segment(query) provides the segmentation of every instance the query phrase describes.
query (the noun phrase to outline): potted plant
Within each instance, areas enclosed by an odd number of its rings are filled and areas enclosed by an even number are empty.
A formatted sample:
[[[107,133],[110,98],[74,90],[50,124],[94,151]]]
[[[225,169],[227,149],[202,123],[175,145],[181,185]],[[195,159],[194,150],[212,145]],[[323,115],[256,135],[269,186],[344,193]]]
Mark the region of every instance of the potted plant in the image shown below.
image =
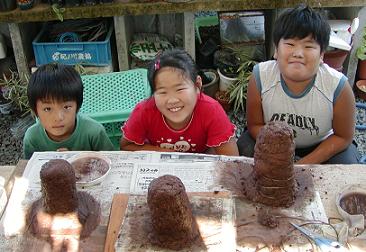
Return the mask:
[[[27,10],[33,7],[34,3],[34,0],[17,0],[17,4],[21,10]]]
[[[360,46],[357,48],[356,55],[359,60],[358,69],[358,77],[361,79],[366,80],[366,27],[365,25],[363,32]]]
[[[2,87],[2,91],[4,98],[12,103],[12,105],[16,107],[19,111],[23,112],[23,115],[30,113],[30,109],[28,100],[27,95],[27,90],[28,76],[27,78],[26,74],[22,80],[17,72],[9,70],[9,74],[3,74],[3,78],[1,79],[0,80],[0,86]]]
[[[233,104],[233,109],[234,113],[236,113],[240,111],[245,111],[245,106],[247,90],[248,85],[251,74],[254,66],[257,62],[246,57],[245,57],[241,59],[243,62],[239,68],[238,71],[239,74],[237,78],[237,81],[233,83],[229,86],[227,91],[229,96],[229,102]]]
[[[219,77],[217,71],[213,69],[202,69],[199,73],[202,79],[202,89],[205,94],[213,98],[215,98],[215,94],[219,87]]]
[[[238,70],[240,66],[240,60],[237,55],[233,48],[225,48],[215,52],[214,60],[214,64],[217,66],[218,72],[220,79],[219,87],[220,91],[226,91],[229,86],[234,82],[237,80],[238,72]]]
[[[2,93],[1,92],[0,99],[0,113],[3,114],[9,114],[12,110],[12,101],[5,99]]]
[[[225,111],[225,112],[229,112],[231,108],[230,97],[228,92],[227,91],[223,91],[219,90],[215,93],[215,98],[221,105]]]

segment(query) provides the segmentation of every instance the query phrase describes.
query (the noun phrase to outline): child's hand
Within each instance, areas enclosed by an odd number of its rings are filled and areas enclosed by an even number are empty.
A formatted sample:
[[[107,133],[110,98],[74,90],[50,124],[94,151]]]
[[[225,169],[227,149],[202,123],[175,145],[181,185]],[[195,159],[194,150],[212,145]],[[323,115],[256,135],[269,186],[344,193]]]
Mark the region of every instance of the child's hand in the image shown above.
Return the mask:
[[[66,148],[60,148],[56,150],[59,152],[68,151],[70,151]]]

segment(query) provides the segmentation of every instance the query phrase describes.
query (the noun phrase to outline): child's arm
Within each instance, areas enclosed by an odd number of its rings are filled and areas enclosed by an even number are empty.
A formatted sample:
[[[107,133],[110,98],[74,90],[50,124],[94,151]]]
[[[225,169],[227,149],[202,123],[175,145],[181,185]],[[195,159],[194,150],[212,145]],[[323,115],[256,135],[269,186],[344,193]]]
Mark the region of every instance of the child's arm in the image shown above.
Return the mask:
[[[247,98],[246,103],[246,109],[247,125],[250,135],[254,138],[252,139],[256,139],[257,135],[258,134],[260,129],[264,124],[261,96],[256,84],[256,82],[253,74],[252,74],[248,84]]]
[[[239,153],[235,138],[233,136],[228,142],[224,143],[217,147],[214,147],[215,154],[220,155],[237,156],[239,156]]]
[[[151,151],[170,152],[174,152],[174,150],[163,148],[149,144],[138,145],[134,143],[129,141],[126,139],[122,137],[120,141],[120,150],[129,151],[135,151],[144,150]]]
[[[354,134],[355,120],[355,101],[353,93],[348,81],[345,84],[345,85],[335,103],[333,107],[333,122],[332,124],[334,133],[326,139],[312,152],[298,161],[297,164],[320,164],[328,160],[336,154],[344,150],[352,142]]]

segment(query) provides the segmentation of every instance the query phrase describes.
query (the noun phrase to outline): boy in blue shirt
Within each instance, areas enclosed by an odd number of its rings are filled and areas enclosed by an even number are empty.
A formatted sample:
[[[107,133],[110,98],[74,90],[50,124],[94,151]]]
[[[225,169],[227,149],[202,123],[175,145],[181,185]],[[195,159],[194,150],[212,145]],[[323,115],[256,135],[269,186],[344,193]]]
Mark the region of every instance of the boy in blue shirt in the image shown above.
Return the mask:
[[[29,81],[27,93],[30,106],[32,110],[38,118],[37,122],[26,131],[23,141],[23,152],[24,158],[29,159],[34,152],[51,151],[107,151],[114,150],[114,147],[107,135],[103,126],[94,120],[84,115],[78,113],[83,101],[83,85],[80,76],[72,66],[51,63],[40,67],[33,73]]]

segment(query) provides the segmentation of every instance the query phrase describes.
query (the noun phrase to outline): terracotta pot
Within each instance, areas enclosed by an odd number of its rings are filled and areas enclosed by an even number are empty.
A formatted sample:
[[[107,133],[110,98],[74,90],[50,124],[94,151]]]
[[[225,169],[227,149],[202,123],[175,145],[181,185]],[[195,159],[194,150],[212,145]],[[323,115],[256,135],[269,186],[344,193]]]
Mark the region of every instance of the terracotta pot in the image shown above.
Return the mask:
[[[364,80],[366,80],[366,60],[359,60],[358,65],[358,75],[359,79]]]
[[[356,95],[360,98],[364,100],[366,100],[366,80],[360,80],[358,81],[357,81],[355,86],[356,91]]]
[[[227,92],[225,91],[217,91],[215,94],[215,98],[221,105],[226,112],[230,111],[231,107],[231,104],[229,102],[229,96]]]
[[[328,65],[338,71],[342,72],[343,68],[343,64],[348,54],[348,51],[337,49],[334,50],[325,52],[323,61]]]

